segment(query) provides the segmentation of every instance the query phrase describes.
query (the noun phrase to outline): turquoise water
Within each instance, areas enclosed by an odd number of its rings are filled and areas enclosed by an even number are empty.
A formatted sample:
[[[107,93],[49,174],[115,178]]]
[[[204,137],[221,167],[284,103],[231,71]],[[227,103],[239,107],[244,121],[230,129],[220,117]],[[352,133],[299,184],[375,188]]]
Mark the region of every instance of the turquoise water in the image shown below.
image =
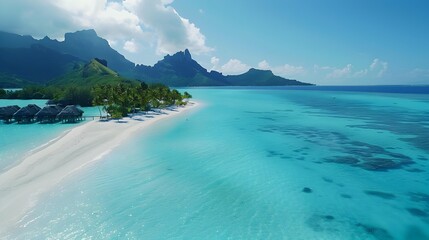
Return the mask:
[[[200,109],[173,119],[162,121],[112,152],[109,156],[74,175],[64,182],[55,190],[45,195],[42,201],[21,221],[19,227],[8,237],[20,239],[290,239],[429,239],[429,95],[254,89],[189,89],[192,95],[204,104]]]
[[[69,130],[76,126],[76,124],[59,124],[61,123],[53,124],[5,124],[0,120],[0,172],[1,172],[11,167],[24,157],[32,150],[36,150],[48,142],[60,136]],[[46,100],[4,100],[0,99],[0,106],[17,105],[21,107],[31,104],[36,104],[41,107],[45,106]],[[90,108],[83,108],[86,116],[99,115],[97,108],[92,107]],[[90,121],[92,118],[88,118]]]

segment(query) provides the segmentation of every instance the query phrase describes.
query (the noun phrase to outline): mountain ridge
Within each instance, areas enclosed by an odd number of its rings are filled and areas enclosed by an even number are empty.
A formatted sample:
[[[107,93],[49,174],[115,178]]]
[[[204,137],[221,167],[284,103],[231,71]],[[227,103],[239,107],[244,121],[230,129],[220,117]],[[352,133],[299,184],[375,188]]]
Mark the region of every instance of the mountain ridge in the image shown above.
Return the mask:
[[[193,59],[189,50],[180,51],[172,55],[167,55],[152,66],[135,64],[127,59],[109,45],[108,41],[98,36],[94,30],[90,29],[65,34],[64,41],[53,40],[48,37],[38,40],[30,36],[24,36],[0,31],[0,52],[9,52],[3,58],[3,63],[0,55],[0,72],[5,76],[15,76],[20,79],[23,84],[29,81],[40,84],[45,84],[72,71],[71,66],[87,63],[96,58],[106,60],[106,65],[121,75],[127,77],[150,83],[161,83],[171,86],[178,87],[201,86],[274,86],[297,85],[312,85],[310,84],[288,79],[274,75],[271,71],[267,70],[250,69],[245,73],[238,75],[225,75],[216,71],[208,71]],[[8,70],[6,62],[11,60],[16,65],[30,57],[14,58],[13,56],[20,52],[31,51],[27,49],[33,49],[34,57],[39,59],[39,69],[31,67],[31,61],[26,63],[28,68]],[[66,62],[62,65],[43,60],[43,55],[39,52],[34,52],[34,48],[47,49],[58,63]],[[46,75],[47,69],[57,69]],[[9,84],[13,78],[8,77]],[[0,88],[2,85],[2,81],[0,76]],[[57,56],[63,56],[67,61]]]

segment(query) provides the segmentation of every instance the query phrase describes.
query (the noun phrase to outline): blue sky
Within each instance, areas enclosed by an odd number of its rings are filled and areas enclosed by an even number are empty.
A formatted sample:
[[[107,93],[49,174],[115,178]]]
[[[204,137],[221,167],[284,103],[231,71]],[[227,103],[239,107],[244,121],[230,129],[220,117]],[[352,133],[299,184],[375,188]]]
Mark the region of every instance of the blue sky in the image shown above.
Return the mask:
[[[338,0],[318,1],[303,0],[299,1],[275,0],[270,2],[237,0],[233,1],[220,0],[216,1],[194,1],[192,5],[182,1],[176,1],[172,4],[180,13],[191,18],[207,38],[207,45],[214,47],[216,56],[224,61],[233,58],[237,59],[251,66],[258,66],[259,61],[266,60],[272,68],[287,65],[303,67],[304,71],[292,75],[297,78],[320,84],[346,84],[357,85],[364,84],[429,83],[428,73],[429,65],[429,13],[429,1],[342,1]],[[375,59],[388,65],[380,77],[381,65],[370,74],[372,64]],[[351,71],[347,74],[347,65],[351,63]],[[338,74],[330,74],[336,70]]]
[[[399,1],[395,0],[324,0],[273,0],[269,1],[245,0],[113,0],[59,0],[55,1],[37,0],[17,0],[0,2],[0,30],[42,37],[46,35],[61,40],[65,32],[91,28],[95,29],[99,35],[107,39],[112,46],[134,62],[152,65],[166,54],[189,48],[194,58],[206,68],[220,71],[226,74],[237,74],[247,71],[250,67],[268,69],[281,76],[323,85],[425,84],[429,84],[429,13],[429,2],[424,0]]]

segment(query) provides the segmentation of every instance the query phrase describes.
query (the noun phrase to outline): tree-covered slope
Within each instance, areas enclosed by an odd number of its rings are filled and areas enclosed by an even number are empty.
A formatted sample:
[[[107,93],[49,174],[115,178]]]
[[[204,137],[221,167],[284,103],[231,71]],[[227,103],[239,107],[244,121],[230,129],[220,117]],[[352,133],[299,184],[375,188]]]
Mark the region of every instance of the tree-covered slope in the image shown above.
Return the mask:
[[[97,59],[92,59],[89,63],[85,64],[81,64],[75,65],[74,69],[71,71],[49,82],[48,85],[53,86],[64,86],[87,87],[91,87],[98,84],[105,84],[128,83],[139,83],[139,81],[127,79],[122,77],[117,73],[111,69],[107,67],[104,61]]]
[[[20,88],[28,85],[33,84],[33,83],[19,78],[13,75],[10,75],[3,73],[0,72],[0,88]]]

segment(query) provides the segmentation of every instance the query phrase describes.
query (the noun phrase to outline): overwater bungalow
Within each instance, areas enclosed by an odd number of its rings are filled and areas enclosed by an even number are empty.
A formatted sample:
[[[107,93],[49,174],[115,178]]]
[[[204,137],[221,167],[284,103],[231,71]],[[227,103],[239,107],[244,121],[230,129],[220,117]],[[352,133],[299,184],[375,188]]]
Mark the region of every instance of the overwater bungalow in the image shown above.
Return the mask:
[[[0,107],[0,120],[2,120],[7,123],[10,123],[13,118],[13,116],[20,108],[19,106],[15,105],[12,106]]]
[[[58,119],[62,121],[63,123],[65,122],[69,123],[71,122],[75,122],[83,120],[83,110],[82,110],[78,108],[74,105],[68,105],[57,115]]]
[[[35,116],[37,121],[39,121],[42,123],[50,122],[51,123],[56,122],[58,119],[57,115],[64,109],[59,106],[55,105],[50,105],[52,106],[47,106],[40,110]]]
[[[29,123],[34,121],[36,113],[38,113],[41,109],[40,107],[34,104],[30,104],[20,109],[15,113],[13,114],[13,118],[19,123]]]

